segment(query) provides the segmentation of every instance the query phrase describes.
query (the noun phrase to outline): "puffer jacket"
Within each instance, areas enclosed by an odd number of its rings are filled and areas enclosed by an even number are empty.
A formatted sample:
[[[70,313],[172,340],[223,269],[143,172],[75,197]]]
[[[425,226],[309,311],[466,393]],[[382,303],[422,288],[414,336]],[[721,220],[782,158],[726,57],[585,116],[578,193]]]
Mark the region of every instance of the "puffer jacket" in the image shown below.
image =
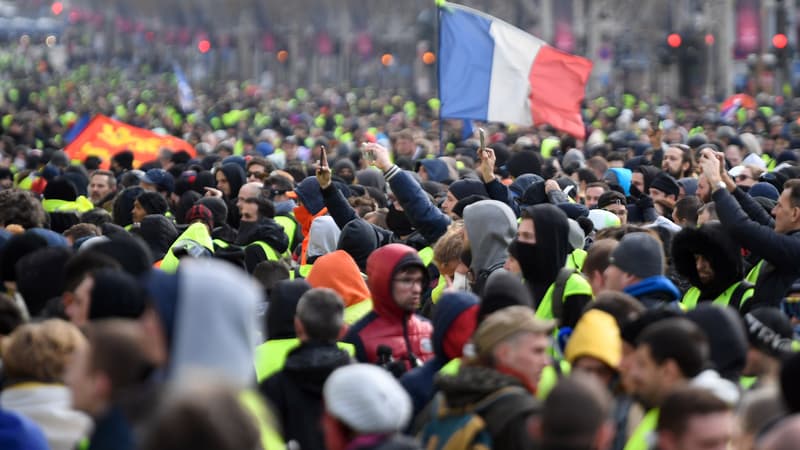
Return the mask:
[[[392,294],[392,286],[393,278],[399,267],[419,266],[424,272],[424,266],[416,251],[412,248],[402,244],[390,244],[376,250],[369,258],[367,264],[368,283],[373,300],[373,311],[362,318],[349,329],[344,341],[353,344],[356,348],[356,357],[360,362],[378,363],[378,347],[385,346],[391,348],[393,359],[404,362],[406,370],[417,367],[434,356],[432,342],[433,327],[430,322],[410,311],[403,310],[395,301]]]

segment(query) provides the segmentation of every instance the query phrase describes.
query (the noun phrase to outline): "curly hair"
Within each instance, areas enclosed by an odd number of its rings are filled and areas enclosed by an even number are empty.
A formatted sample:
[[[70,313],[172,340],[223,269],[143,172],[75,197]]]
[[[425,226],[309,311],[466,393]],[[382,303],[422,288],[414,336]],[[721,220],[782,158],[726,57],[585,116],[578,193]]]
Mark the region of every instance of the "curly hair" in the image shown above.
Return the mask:
[[[29,191],[14,189],[0,191],[0,226],[5,226],[13,224],[17,224],[26,229],[42,227],[46,225],[47,221],[47,217],[44,209],[40,201],[34,194]]]
[[[16,328],[3,343],[2,353],[5,375],[13,382],[35,381],[46,383],[62,383],[66,367],[73,353],[83,346],[87,345],[87,340],[77,327],[70,323],[60,319],[51,319],[42,322],[25,324]]]

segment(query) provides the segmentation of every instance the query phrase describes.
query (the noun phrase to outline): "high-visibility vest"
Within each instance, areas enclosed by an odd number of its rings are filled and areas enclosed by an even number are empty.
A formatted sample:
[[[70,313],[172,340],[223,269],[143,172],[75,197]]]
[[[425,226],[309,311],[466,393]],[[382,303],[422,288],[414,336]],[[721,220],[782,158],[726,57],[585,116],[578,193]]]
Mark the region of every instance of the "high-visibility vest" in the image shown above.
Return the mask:
[[[346,308],[344,312],[344,322],[349,325],[353,324],[372,311],[373,307],[372,299],[365,299],[357,303],[352,305]]]
[[[592,288],[588,281],[578,272],[574,272],[569,277],[564,285],[563,294],[559,300],[562,306],[565,299],[570,296],[575,295],[584,295],[593,296]],[[559,318],[553,307],[553,297],[558,281],[552,283],[546,292],[536,311],[536,317],[543,319],[552,319]]]
[[[270,376],[279,371],[284,367],[286,358],[291,351],[299,346],[301,342],[296,338],[278,339],[269,340],[258,346],[255,350],[255,359],[254,363],[257,377],[259,383]],[[337,342],[337,346],[341,349],[347,351],[351,357],[355,357],[355,348],[352,344],[341,342]]]
[[[757,281],[760,274],[761,269],[765,261],[761,260],[750,270],[744,280],[754,285],[755,285]]]
[[[284,232],[287,236],[289,240],[289,245],[286,254],[289,255],[294,248],[294,240],[298,223],[290,217],[283,215],[277,215],[273,218],[277,223],[283,227]]]
[[[563,376],[567,376],[571,371],[571,366],[568,361],[561,359],[554,360],[552,364],[548,364],[542,371],[537,388],[536,397],[541,400],[545,399]]]
[[[438,373],[441,374],[448,375],[452,376],[458,374],[462,363],[462,358],[455,358],[451,360],[440,369]]]
[[[568,255],[567,260],[565,267],[573,268],[577,271],[581,271],[585,261],[588,253],[582,249],[576,249]]]
[[[46,199],[42,201],[42,206],[47,213],[58,212],[72,212],[83,213],[92,210],[95,206],[89,199],[84,196],[78,196],[75,201],[70,201],[55,199]]]
[[[256,392],[248,389],[240,392],[238,399],[240,404],[246,411],[250,413],[258,427],[261,439],[261,445],[264,450],[284,450],[286,447],[284,439],[276,429],[277,425],[276,421],[266,406],[262,397]]]
[[[174,255],[173,250],[176,246],[184,244],[187,240],[202,246],[212,253],[214,252],[214,244],[212,239],[205,224],[199,222],[195,222],[188,227],[176,240],[172,245],[162,260],[160,269],[168,273],[174,273],[178,270],[179,260]]]
[[[419,256],[422,261],[424,266],[427,267],[432,263],[434,257],[434,253],[432,247],[428,246],[418,252]]]
[[[650,445],[655,436],[655,432],[657,427],[660,409],[654,408],[648,411],[631,436],[624,448],[624,450],[649,450],[652,446]]]
[[[247,247],[253,246],[257,246],[261,247],[264,252],[268,261],[277,261],[281,259],[281,255],[276,252],[270,245],[265,242],[261,241],[256,241],[247,245]]]
[[[431,300],[433,304],[437,304],[439,299],[442,295],[446,287],[446,280],[445,276],[440,274],[438,282],[436,287],[432,291],[431,296]]]
[[[751,298],[754,292],[754,288],[751,283],[743,282],[738,282],[733,284],[712,301],[713,305],[724,307],[729,306],[733,299],[733,304],[739,308],[749,299]],[[685,294],[681,302],[681,306],[686,310],[695,309],[697,305],[701,292],[699,288],[692,286]]]

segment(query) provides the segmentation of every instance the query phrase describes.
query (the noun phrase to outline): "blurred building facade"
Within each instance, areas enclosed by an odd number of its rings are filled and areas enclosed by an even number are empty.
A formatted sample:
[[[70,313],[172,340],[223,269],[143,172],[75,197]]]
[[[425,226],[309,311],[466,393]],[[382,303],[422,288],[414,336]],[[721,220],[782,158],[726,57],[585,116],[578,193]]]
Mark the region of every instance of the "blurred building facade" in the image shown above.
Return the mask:
[[[436,11],[433,0],[221,0],[67,0],[18,0],[1,2],[16,7],[15,15],[58,17],[67,29],[61,38],[89,46],[96,57],[166,67],[176,62],[185,67],[190,79],[258,80],[266,85],[297,85],[367,86],[404,89],[423,96],[436,95]],[[800,72],[796,59],[799,0],[676,0],[672,1],[610,0],[461,0],[464,4],[498,17],[541,38],[562,50],[588,57],[595,63],[588,94],[651,93],[666,97],[723,97],[740,90],[781,94],[797,84]],[[786,35],[786,46],[778,49],[773,43],[776,34]],[[64,8],[56,15],[55,2]]]

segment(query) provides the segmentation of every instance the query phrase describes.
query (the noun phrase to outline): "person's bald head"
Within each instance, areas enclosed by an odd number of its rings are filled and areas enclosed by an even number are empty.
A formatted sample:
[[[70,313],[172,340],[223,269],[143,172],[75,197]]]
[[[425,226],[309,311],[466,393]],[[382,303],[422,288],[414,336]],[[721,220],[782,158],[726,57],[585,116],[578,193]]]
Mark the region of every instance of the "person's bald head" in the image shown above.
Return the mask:
[[[240,201],[248,199],[257,198],[263,186],[262,182],[250,182],[243,185],[240,189],[238,199]]]

